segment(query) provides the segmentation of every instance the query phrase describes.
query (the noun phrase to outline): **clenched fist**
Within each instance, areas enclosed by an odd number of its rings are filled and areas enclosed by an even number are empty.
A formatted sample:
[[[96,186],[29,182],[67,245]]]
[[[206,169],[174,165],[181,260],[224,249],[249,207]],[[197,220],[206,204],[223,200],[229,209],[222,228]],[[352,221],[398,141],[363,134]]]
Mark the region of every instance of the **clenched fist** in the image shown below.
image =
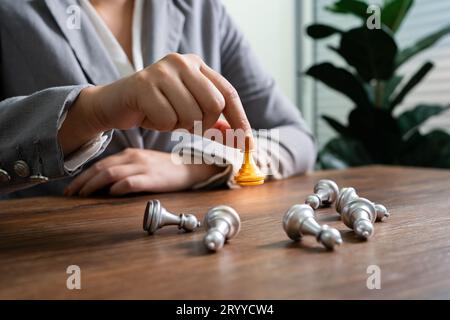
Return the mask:
[[[83,90],[74,104],[70,109],[62,127],[59,132],[59,140],[65,154],[71,153],[100,132],[116,129],[127,129],[138,127],[160,131],[170,131],[181,128],[189,130],[193,129],[195,121],[202,121],[204,130],[213,127],[221,114],[223,113],[232,129],[243,129],[245,134],[252,138],[251,128],[236,90],[226,79],[206,65],[198,56],[189,54],[185,55],[172,53],[154,64],[137,73],[108,85],[102,86],[90,87]],[[73,132],[78,132],[75,139]]]

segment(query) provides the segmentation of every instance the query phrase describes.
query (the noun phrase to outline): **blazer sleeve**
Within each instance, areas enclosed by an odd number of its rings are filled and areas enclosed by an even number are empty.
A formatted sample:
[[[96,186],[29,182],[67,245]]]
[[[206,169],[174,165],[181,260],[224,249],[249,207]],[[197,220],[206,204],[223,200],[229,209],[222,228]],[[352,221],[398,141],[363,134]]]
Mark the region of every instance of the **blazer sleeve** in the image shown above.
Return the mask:
[[[252,127],[256,129],[270,129],[263,136],[272,136],[271,142],[266,143],[267,149],[271,149],[271,143],[275,142],[280,150],[271,154],[270,150],[266,150],[270,157],[278,163],[278,168],[271,174],[276,178],[284,178],[296,174],[303,173],[313,168],[316,157],[316,152],[313,137],[302,117],[297,107],[282,94],[272,78],[267,74],[258,61],[248,42],[226,11],[223,5],[219,2],[220,11],[221,53],[221,73],[237,90],[241,99]],[[264,137],[257,137],[257,144],[259,139],[264,139]]]
[[[0,101],[0,170],[0,193],[6,193],[29,187],[41,182],[30,177],[40,175],[49,179],[56,179],[76,174],[79,170],[69,170],[65,165],[65,159],[57,138],[59,127],[67,111],[76,99],[81,91],[87,85],[71,86],[50,88],[27,96],[13,97]],[[29,170],[29,175],[21,177],[17,172],[16,166],[18,161],[25,163]],[[105,142],[96,154],[100,153],[107,147]],[[110,141],[112,133],[107,133]]]

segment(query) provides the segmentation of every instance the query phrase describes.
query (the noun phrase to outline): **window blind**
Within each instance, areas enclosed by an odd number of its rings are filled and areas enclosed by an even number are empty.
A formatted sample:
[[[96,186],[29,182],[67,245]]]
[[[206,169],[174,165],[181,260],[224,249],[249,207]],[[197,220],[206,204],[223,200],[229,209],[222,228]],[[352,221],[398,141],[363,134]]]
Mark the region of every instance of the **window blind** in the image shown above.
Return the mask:
[[[406,75],[406,79],[426,61],[431,60],[436,66],[425,79],[410,94],[397,111],[405,110],[421,103],[450,105],[450,35],[442,40],[431,49],[417,56],[400,69],[399,73]],[[450,1],[434,0],[417,0],[396,36],[400,49],[413,44],[417,40],[445,26],[450,24]],[[319,145],[322,146],[332,138],[335,134],[319,116],[328,115],[338,119],[343,123],[347,123],[347,116],[353,105],[348,99],[317,82],[313,87],[314,93],[314,103],[315,121],[314,126]],[[342,29],[347,29],[361,24],[360,20],[349,15],[338,15],[324,10],[325,5],[333,4],[334,0],[316,0],[314,10],[315,21],[336,26]],[[315,41],[315,63],[329,61],[339,66],[344,66],[342,59],[325,47],[329,44],[337,45],[338,37]],[[431,119],[423,127],[424,131],[429,131],[435,128],[442,128],[450,132],[450,112]],[[381,1],[371,1],[372,4],[379,4]]]

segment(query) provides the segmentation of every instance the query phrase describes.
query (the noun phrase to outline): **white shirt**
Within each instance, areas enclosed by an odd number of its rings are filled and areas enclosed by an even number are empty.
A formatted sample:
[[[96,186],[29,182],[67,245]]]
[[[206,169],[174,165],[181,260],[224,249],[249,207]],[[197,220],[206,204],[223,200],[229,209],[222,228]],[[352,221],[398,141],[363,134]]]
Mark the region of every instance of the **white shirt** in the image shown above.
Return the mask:
[[[130,61],[127,55],[117,40],[96,10],[88,0],[80,0],[80,5],[89,18],[102,42],[104,46],[109,54],[121,77],[125,77],[143,69],[142,40],[142,25],[144,4],[144,0],[135,0],[132,22],[132,55],[133,61]]]
[[[142,40],[142,22],[143,16],[144,0],[135,0],[132,24],[132,49],[133,61],[131,62],[123,49],[115,37],[95,9],[88,0],[80,0],[81,7],[84,12],[89,18],[115,66],[119,72],[121,79],[143,69]],[[67,157],[64,164],[65,168],[69,173],[75,171],[80,167],[92,159],[98,156],[102,147],[107,142],[107,136],[102,133],[97,137],[84,145],[78,150]],[[65,113],[61,118],[58,127],[60,128],[67,115]]]

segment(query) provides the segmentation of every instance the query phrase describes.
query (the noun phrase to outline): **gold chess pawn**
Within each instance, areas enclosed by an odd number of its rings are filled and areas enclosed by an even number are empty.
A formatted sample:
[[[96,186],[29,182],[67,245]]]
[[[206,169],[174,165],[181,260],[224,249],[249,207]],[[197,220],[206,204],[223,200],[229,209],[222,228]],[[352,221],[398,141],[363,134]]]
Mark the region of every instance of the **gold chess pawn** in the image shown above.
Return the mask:
[[[250,137],[245,137],[245,143],[244,158],[242,166],[239,171],[235,178],[236,183],[242,186],[252,186],[261,185],[265,182],[265,177],[259,170],[256,166],[253,161],[252,152],[250,149]]]

